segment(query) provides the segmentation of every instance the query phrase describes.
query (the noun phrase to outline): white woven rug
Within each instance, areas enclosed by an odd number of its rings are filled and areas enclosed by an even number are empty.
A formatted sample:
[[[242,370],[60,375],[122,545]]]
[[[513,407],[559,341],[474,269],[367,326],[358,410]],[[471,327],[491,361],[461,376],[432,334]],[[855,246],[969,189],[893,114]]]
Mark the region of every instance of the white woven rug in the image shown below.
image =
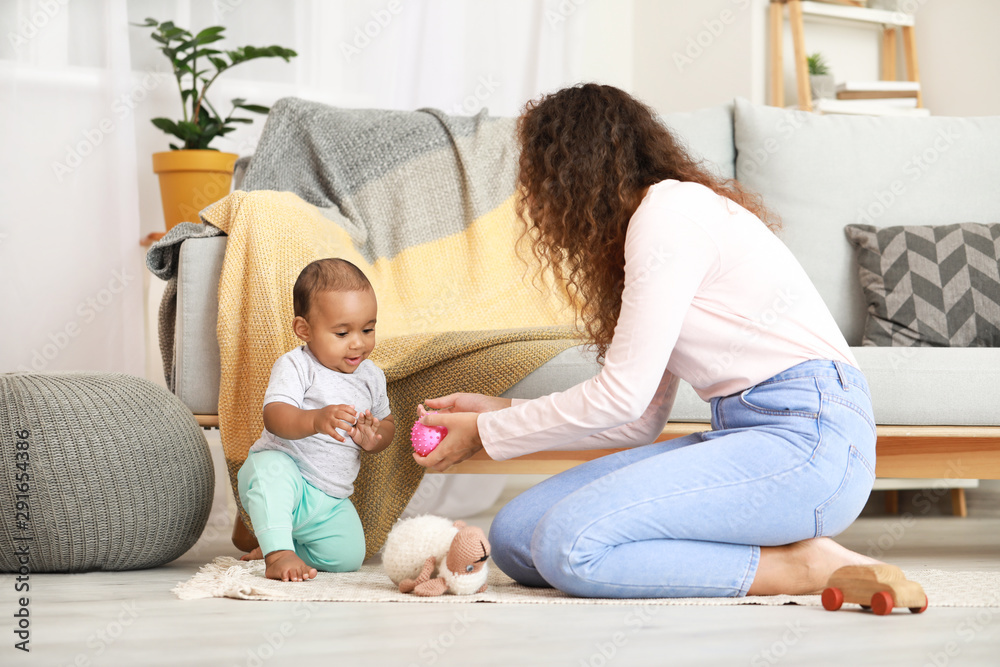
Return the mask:
[[[243,562],[231,557],[218,557],[189,580],[178,584],[172,591],[182,600],[215,597],[255,600],[300,601],[458,603],[488,602],[512,604],[580,604],[631,605],[641,602],[634,599],[599,599],[570,597],[556,590],[524,587],[517,584],[491,564],[488,589],[485,593],[467,596],[444,595],[430,598],[401,594],[378,564],[365,564],[359,572],[341,574],[321,573],[315,579],[304,582],[283,582],[265,579],[263,560]],[[1000,607],[1000,572],[952,572],[928,570],[906,570],[906,577],[922,584],[932,607]],[[778,595],[737,598],[667,598],[643,599],[640,604],[663,605],[699,605],[712,606],[753,604],[762,605],[795,604],[813,606],[821,606],[819,595],[803,596]]]

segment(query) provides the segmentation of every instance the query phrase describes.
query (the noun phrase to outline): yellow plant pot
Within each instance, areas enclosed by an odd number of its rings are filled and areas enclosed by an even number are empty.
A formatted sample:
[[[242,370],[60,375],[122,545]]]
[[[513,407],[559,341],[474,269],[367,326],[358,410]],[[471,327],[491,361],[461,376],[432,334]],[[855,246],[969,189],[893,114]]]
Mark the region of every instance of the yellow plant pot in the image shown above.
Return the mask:
[[[202,209],[229,194],[232,181],[232,176],[237,155],[211,150],[177,150],[153,153],[153,171],[158,174],[165,222],[167,231],[182,221],[200,222],[198,214]]]

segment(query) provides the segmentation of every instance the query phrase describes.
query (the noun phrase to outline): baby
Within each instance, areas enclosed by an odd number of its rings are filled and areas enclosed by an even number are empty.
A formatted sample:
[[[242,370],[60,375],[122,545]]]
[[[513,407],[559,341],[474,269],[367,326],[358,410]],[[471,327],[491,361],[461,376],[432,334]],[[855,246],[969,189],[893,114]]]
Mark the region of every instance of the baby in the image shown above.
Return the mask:
[[[374,348],[377,304],[373,287],[360,269],[344,259],[323,259],[310,263],[299,275],[293,289],[294,314],[293,331],[306,344],[281,356],[273,366],[263,405],[264,429],[237,475],[240,500],[250,516],[259,546],[243,559],[265,559],[267,578],[300,582],[315,577],[318,570],[336,572],[359,570],[365,553],[365,539],[359,516],[349,497],[360,466],[361,450],[375,454],[392,443],[394,428],[383,371],[367,358]]]

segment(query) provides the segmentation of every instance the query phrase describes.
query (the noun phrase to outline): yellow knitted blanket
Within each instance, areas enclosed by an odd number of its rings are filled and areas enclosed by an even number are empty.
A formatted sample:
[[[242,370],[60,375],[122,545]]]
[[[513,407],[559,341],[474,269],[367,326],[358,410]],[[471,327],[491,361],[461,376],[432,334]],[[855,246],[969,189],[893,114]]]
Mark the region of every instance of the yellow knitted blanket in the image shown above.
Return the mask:
[[[559,352],[577,343],[570,298],[548,278],[533,286],[534,266],[528,266],[513,252],[518,235],[511,199],[470,223],[465,231],[407,248],[390,259],[378,258],[371,264],[358,252],[344,227],[291,192],[235,191],[201,215],[229,235],[219,288],[218,339],[221,353],[220,430],[230,478],[237,501],[236,477],[249,449],[262,433],[262,402],[274,360],[302,343],[292,334],[292,286],[303,266],[320,257],[341,257],[358,265],[372,281],[379,305],[376,349],[370,358],[384,370],[397,434],[389,447],[377,455],[362,454],[361,469],[352,498],[364,525],[368,558],[377,552],[419,483],[424,470],[414,463],[408,437],[419,401],[459,390],[498,395]],[[248,527],[251,523],[241,506],[241,514]]]

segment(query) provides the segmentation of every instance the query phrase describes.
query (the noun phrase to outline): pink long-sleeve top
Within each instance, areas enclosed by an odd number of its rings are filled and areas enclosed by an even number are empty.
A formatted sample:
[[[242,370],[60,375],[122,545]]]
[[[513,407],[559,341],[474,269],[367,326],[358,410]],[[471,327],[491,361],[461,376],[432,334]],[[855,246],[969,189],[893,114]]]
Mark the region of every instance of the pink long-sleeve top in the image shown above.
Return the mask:
[[[595,377],[566,390],[530,400],[515,400],[511,407],[478,415],[477,421],[484,448],[492,459],[502,460],[536,451],[634,446],[651,443],[661,432],[673,403],[678,378],[688,381],[703,400],[739,392],[807,359],[832,359],[858,366],[845,339],[807,274],[785,245],[755,215],[704,186],[669,179],[651,186],[629,222],[625,243],[625,275],[621,309],[603,367]]]

